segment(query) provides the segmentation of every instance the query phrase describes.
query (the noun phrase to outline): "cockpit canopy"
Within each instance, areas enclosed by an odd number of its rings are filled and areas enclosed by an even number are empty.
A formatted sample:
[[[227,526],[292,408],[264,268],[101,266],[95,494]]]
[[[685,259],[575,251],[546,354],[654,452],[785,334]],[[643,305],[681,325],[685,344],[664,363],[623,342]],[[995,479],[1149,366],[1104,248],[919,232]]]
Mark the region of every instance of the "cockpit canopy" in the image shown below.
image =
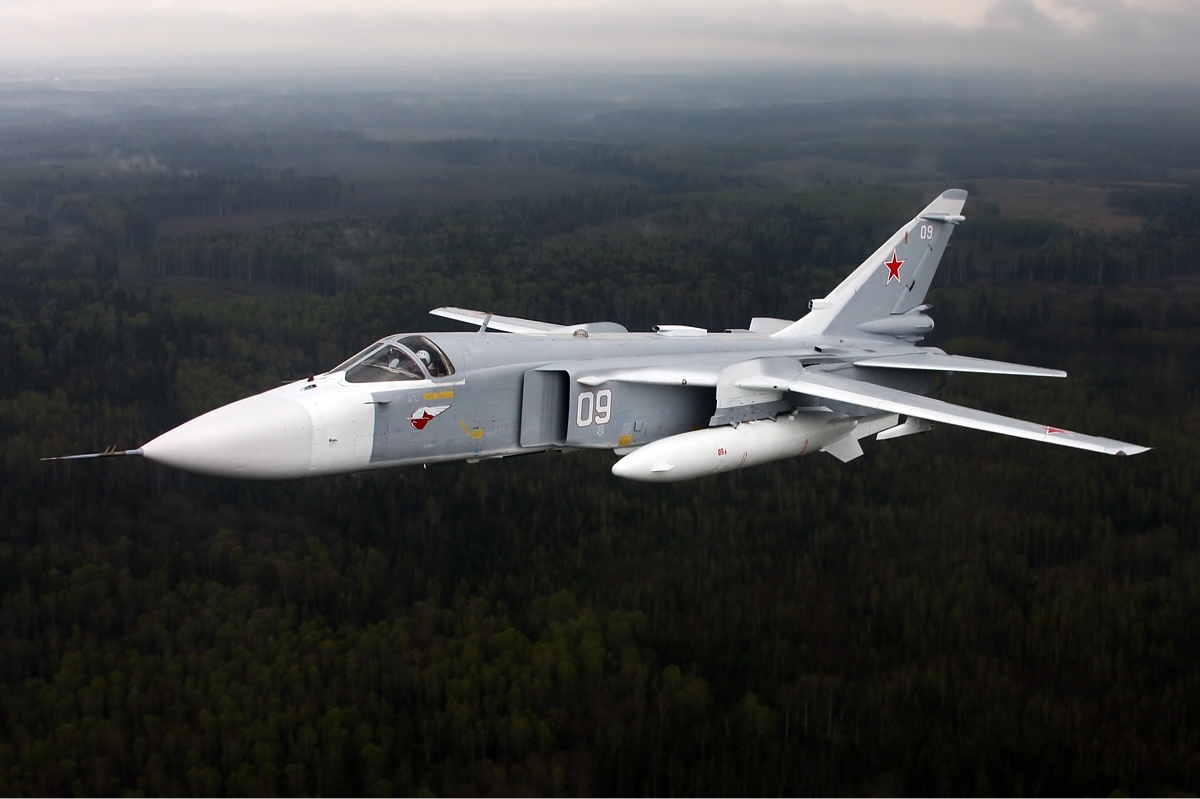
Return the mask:
[[[353,383],[362,383],[425,379],[425,375],[413,356],[406,351],[393,345],[385,345],[372,352],[365,358],[346,371],[346,381]]]
[[[453,374],[453,367],[440,348],[425,336],[411,335],[400,340],[399,344],[413,352],[429,373],[432,378],[444,377]]]
[[[453,367],[440,348],[425,336],[409,335],[395,343],[377,343],[337,366],[331,372],[345,371],[345,379],[351,383],[364,383],[420,380],[443,377],[453,374]]]

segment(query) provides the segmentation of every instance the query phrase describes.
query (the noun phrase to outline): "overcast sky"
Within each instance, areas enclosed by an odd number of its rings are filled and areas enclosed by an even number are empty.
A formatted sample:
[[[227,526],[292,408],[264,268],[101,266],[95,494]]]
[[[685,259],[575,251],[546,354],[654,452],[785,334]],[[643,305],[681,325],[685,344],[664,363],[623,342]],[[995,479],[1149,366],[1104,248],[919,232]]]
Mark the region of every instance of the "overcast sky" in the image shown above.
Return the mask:
[[[1200,0],[796,0],[216,0],[0,0],[0,61],[8,67],[50,69],[61,66],[196,66],[256,62],[282,67],[327,64],[478,67],[493,64],[564,67],[618,65],[641,68],[728,60],[772,64],[945,68],[950,71],[983,69],[1054,76],[1200,84]]]

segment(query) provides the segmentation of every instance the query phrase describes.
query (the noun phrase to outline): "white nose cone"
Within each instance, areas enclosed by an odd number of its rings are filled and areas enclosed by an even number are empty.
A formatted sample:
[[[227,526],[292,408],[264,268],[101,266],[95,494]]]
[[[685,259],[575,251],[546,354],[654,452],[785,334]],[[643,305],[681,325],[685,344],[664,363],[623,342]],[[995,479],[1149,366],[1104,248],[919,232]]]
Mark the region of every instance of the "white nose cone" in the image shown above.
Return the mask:
[[[308,410],[294,401],[270,394],[263,394],[247,398],[211,411],[161,435],[142,447],[145,457],[162,464],[189,471],[223,477],[273,479],[300,477],[308,474],[312,460],[313,420]]]

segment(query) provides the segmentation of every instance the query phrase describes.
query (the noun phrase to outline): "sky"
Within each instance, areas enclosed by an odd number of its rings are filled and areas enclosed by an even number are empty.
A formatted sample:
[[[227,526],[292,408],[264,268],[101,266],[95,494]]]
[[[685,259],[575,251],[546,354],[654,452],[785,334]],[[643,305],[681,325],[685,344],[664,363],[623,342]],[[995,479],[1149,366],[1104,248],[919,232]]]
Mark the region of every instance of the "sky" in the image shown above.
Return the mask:
[[[393,66],[674,69],[713,64],[824,65],[853,68],[1001,72],[1111,81],[1200,84],[1200,0],[744,0],[180,0],[0,0],[0,64],[9,69],[51,70],[63,67],[145,67],[266,65],[297,68],[327,64]]]

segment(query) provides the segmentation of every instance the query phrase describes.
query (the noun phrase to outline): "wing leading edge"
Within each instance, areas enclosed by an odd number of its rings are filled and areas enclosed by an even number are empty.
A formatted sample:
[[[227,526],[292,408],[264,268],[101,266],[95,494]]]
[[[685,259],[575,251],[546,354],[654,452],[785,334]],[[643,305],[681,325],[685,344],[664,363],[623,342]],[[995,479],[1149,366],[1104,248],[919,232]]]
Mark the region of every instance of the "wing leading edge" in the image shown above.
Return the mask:
[[[1111,439],[1086,435],[951,404],[945,402],[823,372],[806,371],[787,382],[789,391],[936,422],[1113,455],[1134,455],[1149,451],[1147,447]],[[756,377],[738,382],[742,388],[779,389],[778,380],[768,377]]]
[[[854,361],[855,366],[875,368],[904,369],[1006,375],[1066,378],[1066,371],[947,354],[925,350],[914,353],[873,357]]]

